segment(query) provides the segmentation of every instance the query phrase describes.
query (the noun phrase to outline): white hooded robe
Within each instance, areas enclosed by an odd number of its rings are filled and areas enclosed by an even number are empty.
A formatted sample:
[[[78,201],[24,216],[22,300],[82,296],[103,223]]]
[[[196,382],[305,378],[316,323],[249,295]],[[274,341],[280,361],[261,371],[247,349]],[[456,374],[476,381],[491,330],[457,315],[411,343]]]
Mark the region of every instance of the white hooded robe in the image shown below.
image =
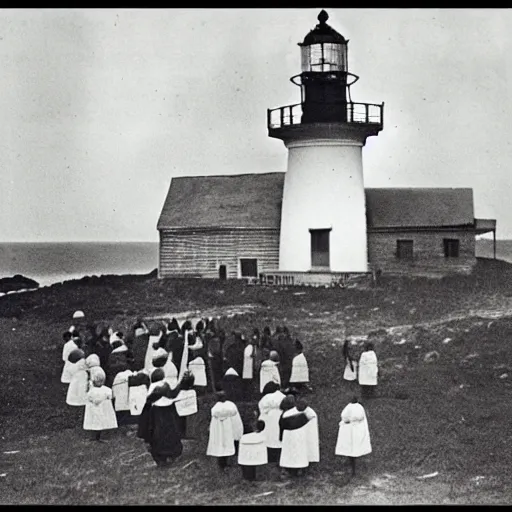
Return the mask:
[[[81,359],[73,364],[70,370],[72,374],[71,380],[67,391],[66,402],[68,405],[75,406],[84,406],[86,403],[86,397],[88,389],[88,383],[89,379],[85,359]]]
[[[377,358],[375,352],[372,350],[368,351],[365,351],[361,354],[359,362],[359,372],[358,377],[360,385],[373,386],[377,386],[378,367]]]
[[[235,434],[239,435],[239,432],[234,432],[234,418],[239,414],[236,405],[229,400],[224,402],[218,402],[211,408],[211,418],[209,430],[209,437],[206,454],[209,456],[222,457],[231,456],[235,454]]]
[[[336,455],[351,457],[359,457],[371,453],[372,449],[371,446],[369,429],[365,411],[362,405],[358,403],[349,403],[343,410],[341,414],[341,420],[339,424],[339,429],[335,452]]]
[[[240,440],[238,458],[238,465],[255,466],[267,464],[268,460],[268,454],[264,432],[252,432],[242,436]]]
[[[279,439],[279,420],[282,412],[280,408],[281,403],[285,396],[279,389],[273,393],[269,393],[260,399],[258,406],[260,413],[259,419],[265,422],[265,427],[263,431],[266,441],[266,446],[269,448],[281,448],[281,442]]]
[[[244,350],[243,368],[242,375],[242,379],[253,379],[254,359],[254,348],[252,344],[248,344]]]
[[[117,420],[112,401],[113,396],[111,389],[105,386],[97,387],[93,386],[87,394],[85,408],[83,427],[86,430],[100,431],[110,429],[114,429],[118,427]]]
[[[278,367],[278,363],[270,360],[266,360],[262,362],[260,372],[260,392],[263,392],[264,387],[267,383],[272,381],[276,382],[280,387],[281,383],[281,379]]]
[[[300,353],[293,358],[292,363],[292,369],[290,379],[290,383],[309,383],[309,370],[307,361],[304,354]]]
[[[64,362],[64,364],[61,376],[61,382],[67,384],[71,382],[72,373],[73,373],[71,369],[73,365],[68,359],[69,355],[73,350],[78,349],[78,347],[75,342],[71,339],[64,344],[62,352],[62,359]]]
[[[285,468],[295,468],[297,469],[309,467],[309,456],[307,447],[309,439],[308,434],[308,423],[300,428],[293,430],[284,430],[282,440],[281,453],[279,462],[279,466]],[[284,418],[299,414],[299,412],[295,407],[282,413]]]

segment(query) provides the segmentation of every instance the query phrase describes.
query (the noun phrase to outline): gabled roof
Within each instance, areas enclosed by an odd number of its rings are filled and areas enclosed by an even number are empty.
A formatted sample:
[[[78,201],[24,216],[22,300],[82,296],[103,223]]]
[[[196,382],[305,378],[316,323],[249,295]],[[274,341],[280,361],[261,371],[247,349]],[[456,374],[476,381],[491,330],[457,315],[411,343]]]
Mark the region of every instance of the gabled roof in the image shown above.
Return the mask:
[[[279,229],[284,178],[284,173],[256,174],[186,177],[173,178],[156,229],[171,228],[207,228],[211,227],[270,228]]]
[[[173,178],[156,229],[211,228],[280,228],[281,207],[285,173],[274,173],[212,176],[183,177]],[[368,228],[396,228],[465,226],[474,225],[473,193],[471,188],[366,188],[366,203]]]
[[[466,226],[474,224],[473,193],[472,188],[366,188],[366,203],[368,228],[411,227],[428,227]]]

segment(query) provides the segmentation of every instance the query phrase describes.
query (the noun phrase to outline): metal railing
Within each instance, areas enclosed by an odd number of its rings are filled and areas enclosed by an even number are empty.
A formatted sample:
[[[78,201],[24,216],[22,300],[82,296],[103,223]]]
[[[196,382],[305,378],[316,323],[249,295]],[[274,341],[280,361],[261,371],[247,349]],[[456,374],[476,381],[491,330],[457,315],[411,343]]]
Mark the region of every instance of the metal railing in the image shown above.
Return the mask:
[[[346,119],[341,122],[354,123],[376,124],[382,126],[383,122],[383,112],[384,104],[376,104],[356,103],[350,102],[346,104]],[[302,103],[280,107],[273,109],[268,109],[267,114],[267,123],[269,129],[278,129],[286,126],[297,125],[301,124],[302,112]]]

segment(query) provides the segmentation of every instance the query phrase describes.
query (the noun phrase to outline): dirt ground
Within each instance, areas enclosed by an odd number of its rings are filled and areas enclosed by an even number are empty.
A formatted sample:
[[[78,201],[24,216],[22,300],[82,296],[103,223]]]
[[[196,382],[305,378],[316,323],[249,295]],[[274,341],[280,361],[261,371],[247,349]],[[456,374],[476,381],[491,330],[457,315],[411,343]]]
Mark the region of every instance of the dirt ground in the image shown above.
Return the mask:
[[[185,280],[166,281],[134,276],[86,279],[0,299],[0,347],[2,358],[0,469],[0,504],[465,504],[509,504],[512,500],[512,428],[512,363],[510,353],[512,330],[512,272],[510,264],[481,260],[473,276],[441,279],[386,279],[378,289],[267,288],[228,282]],[[321,460],[302,479],[282,479],[276,466],[263,467],[255,483],[244,482],[235,463],[224,475],[218,472],[215,461],[205,456],[211,396],[202,397],[192,428],[195,440],[184,442],[184,453],[171,468],[158,470],[131,426],[107,433],[105,444],[92,443],[81,425],[83,411],[65,405],[65,388],[60,382],[61,333],[69,327],[72,312],[81,308],[96,322],[103,321],[124,330],[139,316],[148,318],[183,313],[182,317],[219,316],[227,333],[236,328],[250,333],[253,327],[285,325],[304,343],[313,391],[306,397],[319,417]],[[368,416],[373,452],[359,461],[359,476],[350,480],[346,461],[333,455],[341,411],[358,387],[342,380],[341,344],[346,335],[361,343],[369,336],[375,343],[380,369],[377,397],[363,401]],[[252,403],[238,404],[244,420],[251,416],[257,400],[256,395]]]

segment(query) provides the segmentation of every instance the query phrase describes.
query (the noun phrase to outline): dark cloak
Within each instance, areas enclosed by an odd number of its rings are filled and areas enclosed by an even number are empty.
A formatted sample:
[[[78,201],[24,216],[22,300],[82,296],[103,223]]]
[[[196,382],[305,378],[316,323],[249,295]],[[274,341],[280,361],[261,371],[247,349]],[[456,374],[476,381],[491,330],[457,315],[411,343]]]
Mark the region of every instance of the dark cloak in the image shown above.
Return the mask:
[[[296,430],[302,427],[308,423],[308,419],[306,415],[302,412],[294,415],[283,418],[284,412],[281,415],[279,422],[280,434],[280,442],[283,438],[283,434],[284,430]]]
[[[166,388],[164,395],[161,391],[152,393],[148,398],[139,419],[137,436],[150,445],[150,451],[153,456],[159,458],[176,458],[180,456],[183,450],[183,446],[181,440],[178,418],[174,402],[170,405],[162,407],[153,405],[153,403],[163,395],[171,398],[175,398],[181,389],[179,385],[174,389]]]

